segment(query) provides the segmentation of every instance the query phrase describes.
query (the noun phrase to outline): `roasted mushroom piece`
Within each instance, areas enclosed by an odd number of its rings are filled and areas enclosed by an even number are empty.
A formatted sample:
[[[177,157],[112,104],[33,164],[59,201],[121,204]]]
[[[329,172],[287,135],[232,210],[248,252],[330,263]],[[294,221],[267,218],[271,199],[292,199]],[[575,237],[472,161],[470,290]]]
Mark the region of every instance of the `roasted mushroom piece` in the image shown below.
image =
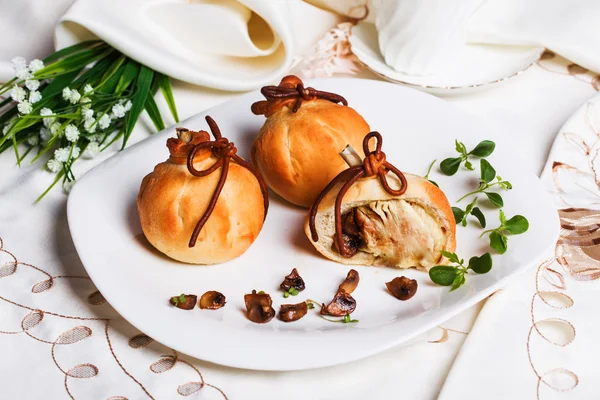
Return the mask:
[[[199,302],[199,307],[202,309],[208,309],[213,310],[218,309],[222,307],[226,304],[226,297],[221,293],[217,291],[208,291],[202,295]]]
[[[267,323],[274,317],[276,313],[272,306],[272,301],[271,296],[263,292],[258,293],[254,289],[251,294],[246,294],[244,297],[245,304],[247,309],[246,314],[249,320],[256,323]]]
[[[356,307],[356,300],[348,293],[342,289],[339,289],[335,295],[332,301],[326,306],[323,302],[320,313],[322,315],[340,316],[344,316],[353,313]]]
[[[170,304],[178,308],[186,310],[190,310],[194,308],[197,302],[197,296],[192,294],[186,294],[188,295],[182,293],[181,295],[172,297],[169,299]]]
[[[292,287],[298,291],[303,291],[305,288],[305,283],[303,279],[299,274],[296,268],[293,268],[290,274],[285,277],[283,281],[280,285],[280,288],[284,291],[289,291]]]
[[[386,283],[386,285],[391,294],[398,299],[404,301],[409,299],[413,297],[417,291],[418,285],[416,280],[403,276],[394,278],[392,281]]]
[[[300,319],[306,315],[308,310],[308,306],[306,302],[302,302],[297,304],[284,304],[280,306],[278,317],[281,321],[286,322],[291,322],[296,321]]]
[[[360,278],[359,274],[356,270],[352,269],[348,272],[346,279],[339,285],[338,291],[343,290],[347,293],[350,294],[355,290],[359,283]]]

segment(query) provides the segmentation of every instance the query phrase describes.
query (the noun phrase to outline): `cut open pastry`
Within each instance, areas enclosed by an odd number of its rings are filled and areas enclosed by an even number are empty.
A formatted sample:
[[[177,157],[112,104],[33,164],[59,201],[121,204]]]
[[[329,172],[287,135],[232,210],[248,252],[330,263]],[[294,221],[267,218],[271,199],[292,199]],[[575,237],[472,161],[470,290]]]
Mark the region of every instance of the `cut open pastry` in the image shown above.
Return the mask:
[[[319,252],[332,260],[346,264],[378,265],[405,268],[414,267],[427,270],[432,267],[443,263],[440,250],[455,251],[455,222],[451,208],[443,192],[426,179],[410,174],[405,174],[407,182],[407,191],[399,196],[388,194],[375,177],[358,180],[348,191],[344,197],[341,208],[344,244],[354,254],[349,257],[341,255],[334,240],[335,232],[335,218],[334,207],[337,195],[342,185],[338,184],[321,201],[315,220],[315,226],[318,236],[317,242],[310,240]],[[311,240],[310,216],[305,223],[305,233]],[[388,173],[387,179],[391,182],[396,179]],[[395,187],[400,186],[397,179]]]

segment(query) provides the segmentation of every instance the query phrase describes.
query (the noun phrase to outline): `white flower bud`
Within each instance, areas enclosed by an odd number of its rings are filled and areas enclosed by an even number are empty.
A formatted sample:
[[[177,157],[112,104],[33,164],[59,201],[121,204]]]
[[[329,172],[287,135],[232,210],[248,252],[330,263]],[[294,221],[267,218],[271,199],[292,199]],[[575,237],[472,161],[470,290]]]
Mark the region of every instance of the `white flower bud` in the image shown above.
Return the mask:
[[[27,80],[25,83],[25,85],[29,90],[33,91],[37,90],[40,86],[40,84],[39,80]]]
[[[65,129],[65,136],[69,142],[76,142],[79,138],[80,133],[76,126],[69,124]]]
[[[30,103],[34,104],[41,100],[42,98],[42,96],[40,92],[36,90],[30,92],[29,101]]]
[[[22,101],[22,102],[18,104],[17,108],[20,114],[27,114],[31,113],[32,109],[33,109],[31,103],[30,103],[27,101]]]
[[[110,125],[111,119],[110,115],[106,114],[104,114],[100,119],[98,122],[98,126],[99,125],[101,129],[105,129]]]
[[[24,101],[27,94],[25,90],[21,87],[15,85],[11,91],[10,95],[13,100],[20,103],[20,102]]]
[[[48,161],[46,165],[49,171],[56,173],[62,170],[62,162],[58,161],[58,160],[53,158]]]
[[[31,72],[35,72],[44,68],[44,64],[41,60],[37,59],[33,59],[29,64],[29,70],[30,68]]]
[[[54,157],[57,161],[62,162],[66,162],[69,158],[69,154],[70,156],[71,149],[67,147],[63,147],[65,148],[60,148],[54,151]]]

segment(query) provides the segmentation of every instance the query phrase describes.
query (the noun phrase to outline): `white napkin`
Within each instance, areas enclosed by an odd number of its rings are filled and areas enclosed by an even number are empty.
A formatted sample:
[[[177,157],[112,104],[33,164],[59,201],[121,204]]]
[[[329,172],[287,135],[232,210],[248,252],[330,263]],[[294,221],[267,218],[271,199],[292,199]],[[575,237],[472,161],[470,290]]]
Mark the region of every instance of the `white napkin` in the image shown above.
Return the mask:
[[[0,45],[0,82],[6,82],[14,77],[14,72],[11,65],[10,60],[16,56],[20,56],[30,60],[36,58],[41,59],[53,51],[52,33],[57,20],[72,4],[73,0],[56,0],[50,1],[26,0],[8,1],[0,1],[0,27],[3,32],[4,36]]]
[[[78,0],[61,19],[56,30],[56,45],[61,48],[83,40],[98,37],[129,56],[153,69],[177,79],[204,86],[227,90],[246,90],[275,82],[290,69],[294,56],[311,45],[338,21],[338,17],[300,0],[278,1],[246,0],[226,0],[217,2],[210,0],[124,0]]]
[[[468,34],[468,42],[506,45],[541,46],[545,47],[573,62],[596,72],[600,72],[600,31],[597,24],[600,19],[600,2],[596,0],[489,0],[477,11],[469,21]]]
[[[473,13],[481,4],[485,0],[463,0],[459,2],[440,0],[403,1],[373,0],[372,5],[375,16],[375,23],[378,33],[380,50],[387,64],[396,70],[411,75],[429,75],[440,71],[455,58],[460,57],[466,40],[466,23]]]

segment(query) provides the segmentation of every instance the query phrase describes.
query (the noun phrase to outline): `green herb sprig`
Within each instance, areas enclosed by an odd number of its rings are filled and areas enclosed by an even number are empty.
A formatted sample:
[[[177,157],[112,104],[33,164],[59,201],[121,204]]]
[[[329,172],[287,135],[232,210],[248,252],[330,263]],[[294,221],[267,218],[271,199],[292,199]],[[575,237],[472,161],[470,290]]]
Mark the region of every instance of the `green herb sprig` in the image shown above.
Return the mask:
[[[508,239],[506,233],[514,235],[522,234],[528,230],[529,226],[528,220],[523,215],[516,215],[507,220],[504,212],[500,209],[499,214],[500,226],[494,229],[485,231],[481,234],[481,237],[488,233],[489,233],[490,246],[501,254],[504,254],[507,250]]]
[[[504,202],[502,197],[500,194],[488,191],[495,186],[500,186],[503,190],[508,190],[512,189],[512,184],[508,181],[503,180],[500,176],[497,175],[495,170],[487,160],[481,158],[480,163],[480,183],[478,189],[468,193],[456,201],[459,202],[467,197],[481,193],[485,194],[491,203],[497,207],[504,207]]]
[[[430,180],[428,181],[437,187],[439,187],[439,185],[434,181],[430,179],[429,178],[429,176],[433,167],[437,160],[438,159],[434,159],[429,166],[426,174],[423,178]]]
[[[467,216],[471,215],[477,218],[482,228],[486,228],[486,221],[485,216],[481,210],[476,206],[478,199],[477,197],[463,210],[458,207],[452,207],[452,212],[453,212],[456,223],[466,227],[467,223]]]
[[[186,301],[186,297],[184,293],[183,293],[179,296],[172,297],[173,304],[176,306],[185,302]]]
[[[288,290],[283,292],[283,296],[284,298],[288,298],[291,294],[292,296],[296,296],[300,293],[299,292],[296,288],[292,287],[291,286]]]
[[[12,148],[19,166],[31,151],[36,153],[31,162],[35,162],[47,153],[54,155],[46,162],[46,169],[56,175],[54,180],[44,193],[36,201],[40,201],[60,180],[64,189],[68,192],[76,179],[71,166],[81,158],[92,158],[121,138],[121,150],[125,146],[142,112],[146,111],[158,132],[166,127],[153,95],[160,89],[176,122],[179,121],[169,78],[129,58],[102,41],[95,40],[83,42],[56,52],[42,60],[32,60],[28,65],[23,57],[15,57],[12,61],[15,77],[0,87],[0,94],[10,94],[0,104],[0,153]]]
[[[442,286],[451,286],[451,292],[462,286],[466,281],[465,276],[468,272],[470,270],[478,274],[484,274],[490,271],[492,267],[492,258],[490,253],[486,253],[479,257],[475,256],[470,258],[467,266],[464,265],[464,259],[460,259],[455,253],[444,251],[440,253],[455,265],[444,265],[436,266],[430,269],[429,272],[430,279],[435,283]]]
[[[446,175],[452,176],[457,172],[461,164],[464,162],[465,167],[469,170],[474,170],[474,167],[470,161],[468,156],[473,156],[483,158],[492,154],[495,148],[495,143],[489,140],[485,140],[481,142],[472,150],[468,153],[465,144],[455,139],[455,149],[461,155],[458,157],[444,159],[440,164],[441,171]]]

